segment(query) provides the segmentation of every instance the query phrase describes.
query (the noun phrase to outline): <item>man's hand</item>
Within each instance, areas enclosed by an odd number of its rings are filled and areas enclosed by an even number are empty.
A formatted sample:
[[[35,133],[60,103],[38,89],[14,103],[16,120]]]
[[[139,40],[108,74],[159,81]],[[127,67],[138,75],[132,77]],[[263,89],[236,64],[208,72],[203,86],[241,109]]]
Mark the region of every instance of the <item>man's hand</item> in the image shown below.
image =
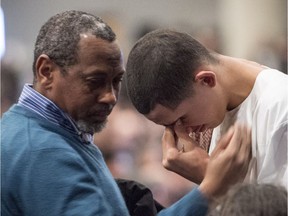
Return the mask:
[[[218,180],[215,183],[215,188],[219,187],[219,183],[223,182],[229,186],[231,184],[236,182],[236,180],[242,180],[242,177],[246,174],[251,156],[251,131],[247,127],[236,124],[220,139],[211,155],[210,160],[208,153],[192,140],[187,135],[176,133],[170,128],[166,128],[163,135],[162,140],[163,159],[162,162],[165,168],[176,173],[197,184],[201,184],[206,172],[206,181],[209,181],[214,178]],[[208,161],[209,163],[210,171],[206,171]],[[223,163],[223,169],[221,168]],[[212,173],[213,171],[217,173]]]
[[[200,184],[204,177],[209,157],[207,152],[191,140],[187,135],[186,139],[179,139],[176,135],[172,129],[167,127],[164,132],[162,139],[163,160],[162,161],[164,167],[169,170],[174,172],[195,183]],[[177,147],[177,145],[180,145],[180,151]]]
[[[199,187],[201,191],[206,197],[210,198],[214,196],[220,195],[226,192],[230,186],[238,182],[243,181],[248,169],[251,156],[251,130],[244,126],[243,125],[235,124],[235,126],[229,129],[229,131],[222,137],[214,150],[211,155],[209,162],[207,166],[206,173],[203,181]]]

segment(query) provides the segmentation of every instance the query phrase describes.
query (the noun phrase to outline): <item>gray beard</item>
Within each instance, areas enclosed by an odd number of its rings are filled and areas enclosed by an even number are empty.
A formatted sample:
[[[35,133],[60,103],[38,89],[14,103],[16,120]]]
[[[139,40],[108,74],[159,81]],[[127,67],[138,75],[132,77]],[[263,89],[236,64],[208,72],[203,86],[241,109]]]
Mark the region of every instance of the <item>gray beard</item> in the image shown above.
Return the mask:
[[[107,121],[107,120],[103,122],[91,123],[81,120],[77,121],[76,123],[80,131],[83,132],[88,133],[92,135],[95,133],[97,133],[101,131],[105,128]]]

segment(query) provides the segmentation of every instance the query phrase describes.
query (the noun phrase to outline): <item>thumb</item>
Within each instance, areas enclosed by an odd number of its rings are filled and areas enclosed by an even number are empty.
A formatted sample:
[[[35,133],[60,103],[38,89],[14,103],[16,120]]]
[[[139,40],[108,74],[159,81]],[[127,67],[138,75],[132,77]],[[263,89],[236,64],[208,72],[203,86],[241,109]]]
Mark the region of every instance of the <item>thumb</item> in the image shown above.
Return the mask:
[[[176,138],[177,140],[175,133],[171,128],[167,127],[166,127],[164,131],[164,133],[162,137],[162,146],[163,154],[165,151],[166,153],[168,149],[173,148],[177,148],[177,142]]]

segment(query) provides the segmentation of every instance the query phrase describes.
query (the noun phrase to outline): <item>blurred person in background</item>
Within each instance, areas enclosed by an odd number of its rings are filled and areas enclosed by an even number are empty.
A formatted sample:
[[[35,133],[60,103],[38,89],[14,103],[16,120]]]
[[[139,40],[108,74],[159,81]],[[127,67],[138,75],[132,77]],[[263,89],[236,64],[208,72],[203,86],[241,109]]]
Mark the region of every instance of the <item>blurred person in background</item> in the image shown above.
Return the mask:
[[[227,193],[222,197],[214,201],[214,208],[211,204],[211,209],[207,216],[245,216],[249,215],[258,216],[287,216],[287,191],[284,187],[271,184],[238,184],[231,187]]]
[[[93,142],[92,135],[102,130],[113,108],[117,102],[122,78],[125,71],[121,51],[113,31],[103,20],[96,16],[84,12],[72,10],[57,14],[49,19],[41,28],[36,40],[34,53],[33,72],[34,77],[33,84],[25,84],[17,104],[13,105],[2,117],[1,126],[1,214],[6,215],[46,215],[122,215],[155,215],[158,211],[158,205],[148,207],[147,202],[153,202],[153,196],[148,200],[133,196],[134,188],[119,188],[106,165],[100,150]],[[225,192],[230,185],[242,180],[247,170],[250,159],[251,137],[249,128],[241,125],[236,125],[221,138],[220,143],[212,153],[204,179],[200,185],[170,207],[165,209],[160,208],[159,215],[206,215],[209,199]],[[167,128],[163,142],[171,146],[174,141],[174,135],[172,130]]]
[[[15,69],[10,65],[6,64],[2,62],[1,65],[1,118],[3,113],[7,111],[15,102],[16,104],[19,94],[20,86],[19,75]]]
[[[253,159],[246,180],[250,182],[283,184],[287,189],[287,133],[288,99],[287,95],[288,77],[282,72],[251,61],[222,55],[208,49],[188,34],[167,29],[159,29],[149,33],[137,41],[129,54],[126,69],[126,83],[128,95],[136,109],[148,119],[159,125],[163,125],[173,130],[175,138],[174,145],[169,146],[163,143],[163,165],[168,169],[176,172],[188,179],[199,184],[203,179],[209,158],[207,151],[211,153],[217,144],[220,137],[236,122],[241,122],[252,128],[252,145]]]
[[[14,65],[12,65],[4,61],[3,58],[6,49],[5,38],[5,27],[4,16],[3,11],[1,6],[0,8],[0,55],[1,65],[0,72],[1,78],[0,76],[1,82],[1,118],[3,113],[7,111],[10,107],[12,105],[17,101],[19,95],[20,87],[20,80],[18,72],[14,67]]]
[[[287,39],[286,35],[285,37],[278,36],[278,38],[269,40],[268,39],[264,40],[260,40],[259,44],[257,44],[257,48],[253,50],[257,50],[257,52],[253,53],[252,54],[252,59],[262,64],[264,64],[272,68],[277,68],[282,72],[286,74],[287,74]]]
[[[19,91],[19,75],[12,65],[8,64],[4,61],[2,59],[5,53],[5,28],[4,17],[2,7],[0,7],[0,52],[1,66],[0,70],[1,80],[1,117],[4,112],[8,110],[10,106],[16,102],[18,97]]]

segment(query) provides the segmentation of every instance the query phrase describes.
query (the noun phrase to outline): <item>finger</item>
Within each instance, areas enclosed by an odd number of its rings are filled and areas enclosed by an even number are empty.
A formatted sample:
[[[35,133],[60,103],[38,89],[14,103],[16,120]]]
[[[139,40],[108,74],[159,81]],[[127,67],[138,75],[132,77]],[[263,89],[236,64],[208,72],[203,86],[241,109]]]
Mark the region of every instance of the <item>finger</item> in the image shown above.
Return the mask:
[[[221,137],[212,153],[211,152],[211,157],[215,156],[213,155],[218,155],[219,153],[220,152],[224,150],[222,149],[225,149],[229,143],[234,133],[234,128],[235,127],[231,126],[226,134],[225,134]]]
[[[175,133],[177,138],[176,143],[177,141],[177,145],[181,146],[179,147],[185,146],[185,151],[189,151],[198,146],[199,146],[199,143],[192,138],[194,137],[190,137],[188,131],[187,133],[186,128],[181,125],[177,125],[177,123],[174,128]]]
[[[173,171],[176,169],[177,171],[177,158],[180,152],[178,150],[176,141],[175,136],[174,130],[168,127],[166,127],[162,138],[162,165],[167,169]]]
[[[174,129],[175,132],[177,136],[178,137],[180,138],[188,141],[191,140],[191,139],[188,134],[185,127],[182,126],[184,125],[175,124]]]
[[[229,145],[227,147],[227,151],[231,153],[235,153],[239,151],[241,146],[242,146],[243,140],[246,135],[244,131],[244,125],[242,124],[236,123],[234,126],[234,132]]]
[[[251,129],[247,127],[244,126],[243,131],[244,132],[243,137],[243,142],[242,142],[240,147],[239,152],[245,154],[245,155],[249,155],[251,151],[251,143],[252,145],[251,136]]]
[[[249,154],[251,146],[250,131],[245,125],[241,124],[237,123],[239,124],[235,124],[235,131],[231,140],[230,144],[227,148],[227,151],[234,160],[235,165],[238,167],[239,173],[239,181],[243,180],[247,172],[249,165],[250,157],[249,159]]]
[[[251,129],[247,127],[244,127],[243,132],[244,132],[243,136],[243,140],[240,147],[239,151],[239,155],[242,156],[243,159],[247,165],[248,168],[248,166],[252,155],[252,151],[251,144],[252,146],[251,135]]]
[[[172,148],[176,148],[177,150],[177,143],[175,138],[175,134],[173,130],[171,128],[167,127],[166,127],[163,134],[162,141],[162,147],[163,155],[166,155],[166,152],[170,149]]]

